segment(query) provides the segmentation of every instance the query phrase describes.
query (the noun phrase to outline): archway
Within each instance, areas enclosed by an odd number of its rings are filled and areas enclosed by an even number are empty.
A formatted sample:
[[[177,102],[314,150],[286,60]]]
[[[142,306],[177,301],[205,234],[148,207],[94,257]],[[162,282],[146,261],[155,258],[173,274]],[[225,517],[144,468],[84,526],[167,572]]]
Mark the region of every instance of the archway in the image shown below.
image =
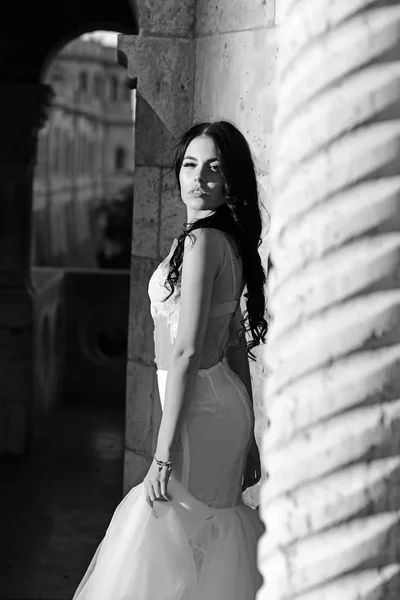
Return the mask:
[[[33,8],[30,4],[24,7],[24,21],[10,5],[6,31],[2,20],[1,29],[2,104],[3,130],[0,155],[1,189],[0,226],[1,230],[0,303],[2,316],[1,331],[2,347],[12,348],[12,352],[0,352],[0,423],[0,453],[20,456],[2,458],[2,478],[8,494],[2,497],[2,513],[8,515],[8,525],[3,530],[3,547],[8,559],[2,578],[1,595],[31,598],[40,595],[53,597],[62,582],[65,586],[65,596],[70,597],[88,557],[80,556],[75,550],[82,545],[71,539],[70,555],[77,557],[75,566],[62,560],[60,554],[65,523],[88,523],[83,513],[79,516],[79,495],[75,507],[71,501],[67,513],[65,502],[63,510],[56,509],[58,490],[50,481],[56,474],[50,467],[53,449],[45,444],[39,449],[41,464],[35,468],[32,451],[36,424],[33,379],[36,374],[33,359],[33,333],[36,329],[34,294],[30,274],[31,240],[32,183],[38,130],[45,124],[51,97],[51,89],[42,82],[41,75],[61,47],[81,33],[99,28],[134,34],[138,31],[135,3],[110,7],[108,3],[90,1],[75,7],[69,2],[59,3],[56,16],[48,29],[49,14],[54,10],[50,3],[42,2]],[[50,342],[63,339],[56,333],[63,329],[63,312],[57,309],[57,295],[53,287],[52,308],[44,319],[43,342],[50,353],[59,351],[59,346]],[[102,452],[108,465],[117,461],[120,483],[122,479],[123,447],[107,443],[110,427],[110,419],[104,419],[103,428],[89,441]],[[76,420],[66,420],[63,428],[58,429],[59,438],[75,439],[76,447],[75,462],[84,466],[85,460],[82,450],[85,439],[80,440]],[[105,494],[106,508],[102,529],[121,494],[121,485],[110,495]],[[71,140],[61,131],[59,161],[67,172],[72,166],[61,157],[67,155]],[[19,504],[15,501],[22,496],[15,488],[17,464],[22,466],[20,483],[30,491]],[[51,387],[52,368],[37,374],[49,391]],[[25,543],[13,555],[11,545],[16,537],[25,538]],[[101,340],[103,349],[110,354],[110,340]],[[41,254],[49,253],[49,244],[42,243]],[[111,359],[116,357],[115,344],[111,344]],[[10,21],[21,25],[10,29]],[[70,476],[78,470],[70,465]],[[45,144],[40,144],[39,153],[45,151]],[[38,287],[46,286],[45,277]],[[48,569],[39,568],[48,561]],[[44,356],[47,365],[49,355],[47,351]],[[64,471],[66,485],[69,471]],[[86,161],[90,163],[90,147]],[[96,538],[89,552],[96,546]]]

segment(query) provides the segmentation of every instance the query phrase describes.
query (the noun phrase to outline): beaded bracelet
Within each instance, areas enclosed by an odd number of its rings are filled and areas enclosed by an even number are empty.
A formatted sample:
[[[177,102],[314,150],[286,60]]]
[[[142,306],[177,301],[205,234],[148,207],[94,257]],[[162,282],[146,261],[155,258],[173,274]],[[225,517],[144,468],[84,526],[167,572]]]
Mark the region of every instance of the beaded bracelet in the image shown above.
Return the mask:
[[[167,470],[170,471],[172,470],[172,465],[175,461],[174,460],[170,461],[164,461],[158,460],[154,455],[154,459],[158,466],[159,473],[161,471],[163,467],[167,467]]]

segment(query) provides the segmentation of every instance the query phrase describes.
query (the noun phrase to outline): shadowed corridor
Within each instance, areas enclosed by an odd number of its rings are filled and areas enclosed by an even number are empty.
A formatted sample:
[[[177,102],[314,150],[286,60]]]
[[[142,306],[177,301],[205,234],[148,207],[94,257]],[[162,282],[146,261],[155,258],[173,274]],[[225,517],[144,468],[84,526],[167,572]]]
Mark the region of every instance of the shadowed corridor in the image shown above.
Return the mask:
[[[27,456],[1,457],[0,462],[1,489],[0,504],[0,600],[70,600],[104,533],[116,506],[122,497],[124,410],[123,405],[113,407],[88,403],[84,405],[66,405],[58,407],[52,414],[44,431]]]

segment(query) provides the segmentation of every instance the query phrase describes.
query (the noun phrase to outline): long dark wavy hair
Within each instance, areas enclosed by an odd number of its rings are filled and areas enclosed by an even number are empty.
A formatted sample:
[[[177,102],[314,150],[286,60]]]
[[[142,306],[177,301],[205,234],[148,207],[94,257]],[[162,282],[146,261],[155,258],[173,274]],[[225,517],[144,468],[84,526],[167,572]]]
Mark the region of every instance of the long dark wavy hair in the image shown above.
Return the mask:
[[[264,290],[266,282],[266,276],[258,250],[261,243],[262,223],[257,183],[252,155],[248,144],[242,133],[229,121],[222,120],[213,122],[200,122],[191,127],[181,138],[176,146],[173,167],[179,187],[179,175],[187,147],[192,140],[202,135],[207,135],[213,140],[216,150],[224,183],[225,204],[214,211],[211,215],[186,224],[178,239],[174,252],[169,262],[169,271],[164,285],[170,292],[164,300],[170,297],[180,281],[180,269],[182,264],[185,240],[195,230],[201,228],[214,228],[230,234],[235,241],[243,266],[243,275],[245,286],[246,309],[242,317],[240,335],[251,333],[251,339],[246,341],[248,357],[255,359],[252,349],[265,340],[268,324],[265,318],[266,312],[266,302]]]

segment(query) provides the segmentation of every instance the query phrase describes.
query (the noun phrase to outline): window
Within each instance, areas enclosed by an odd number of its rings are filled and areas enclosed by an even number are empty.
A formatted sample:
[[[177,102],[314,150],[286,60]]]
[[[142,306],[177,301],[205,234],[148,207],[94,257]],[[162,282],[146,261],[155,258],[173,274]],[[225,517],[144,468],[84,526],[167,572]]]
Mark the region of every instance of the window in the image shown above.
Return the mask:
[[[63,129],[60,129],[59,140],[58,144],[59,148],[59,164],[58,171],[60,175],[64,175],[65,162],[64,159],[64,133]]]
[[[70,141],[69,136],[66,132],[64,139],[64,168],[65,176],[69,177],[70,175],[71,177],[71,160],[70,145]]]
[[[88,143],[88,169],[89,173],[93,175],[95,171],[94,158],[94,144],[93,140],[89,140]]]
[[[118,79],[115,75],[111,75],[109,79],[110,87],[110,98],[113,102],[118,100]]]
[[[77,160],[76,169],[77,174],[80,175],[83,173],[83,146],[84,142],[83,138],[83,134],[80,130],[77,135],[77,139],[76,160]]]
[[[82,138],[82,173],[85,174],[88,172],[88,144],[87,137],[85,133],[83,133]]]
[[[52,71],[50,74],[49,79],[50,82],[55,84],[60,83],[64,83],[65,79],[65,74],[63,70],[60,67],[56,66]]]
[[[121,171],[125,169],[126,157],[126,150],[122,147],[117,147],[115,153],[115,170],[117,171]]]
[[[132,90],[128,87],[128,82],[126,81],[124,85],[124,99],[128,101],[131,99],[131,94]]]
[[[102,99],[104,94],[104,80],[103,76],[99,73],[96,73],[94,77],[94,93],[97,98]]]
[[[48,142],[47,137],[47,133],[42,130],[39,134],[38,141],[37,157],[36,174],[39,176],[44,176],[47,166],[47,144]]]
[[[53,172],[58,175],[60,171],[60,157],[61,129],[57,126],[55,126],[54,131],[53,138],[52,143],[53,141]]]
[[[79,74],[79,90],[82,92],[86,92],[88,88],[88,76],[86,71],[81,71]]]

